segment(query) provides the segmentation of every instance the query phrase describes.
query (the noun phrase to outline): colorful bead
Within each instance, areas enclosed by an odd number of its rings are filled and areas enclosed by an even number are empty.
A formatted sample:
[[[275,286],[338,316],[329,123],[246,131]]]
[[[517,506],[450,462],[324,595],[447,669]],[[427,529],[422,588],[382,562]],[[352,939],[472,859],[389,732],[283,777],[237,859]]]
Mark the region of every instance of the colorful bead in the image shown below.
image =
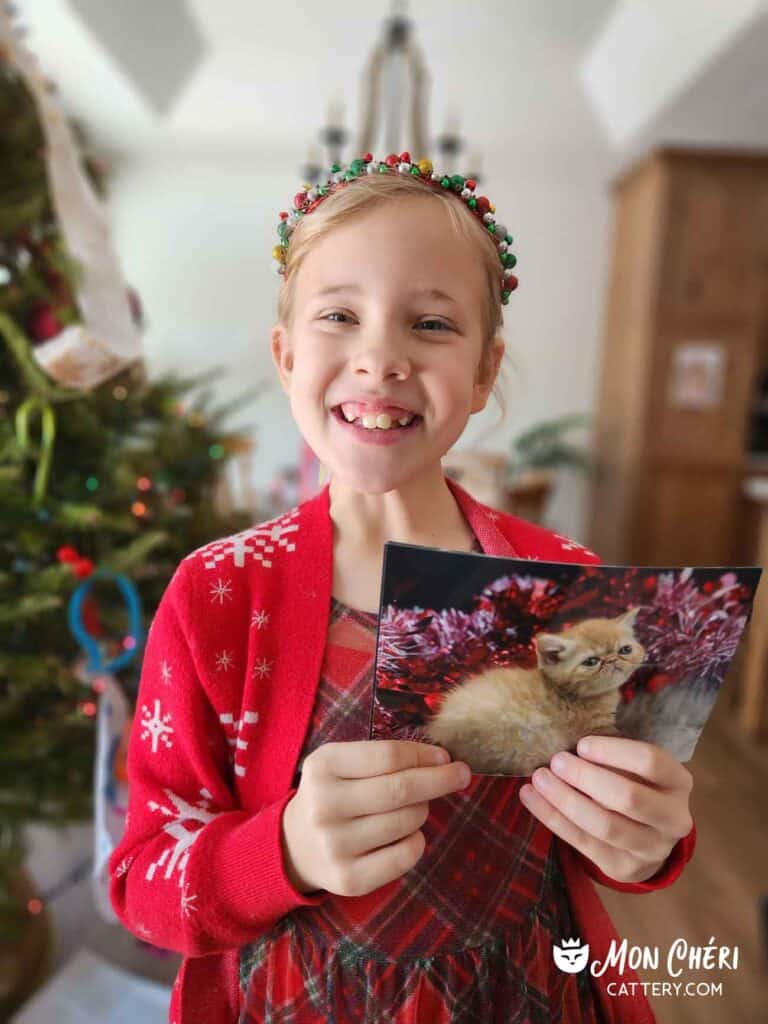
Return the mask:
[[[477,199],[477,208],[481,213],[485,213],[489,211],[490,202],[488,198],[484,196],[478,196]]]
[[[421,158],[423,159],[419,160],[417,165],[422,175],[427,176],[431,174],[433,170],[433,166],[432,161],[426,158]]]
[[[282,259],[283,254],[283,250],[280,245],[276,245],[273,247],[272,254],[273,258],[279,261]]]
[[[395,154],[391,153],[386,156],[384,163],[389,167],[394,167],[400,162],[399,157]]]

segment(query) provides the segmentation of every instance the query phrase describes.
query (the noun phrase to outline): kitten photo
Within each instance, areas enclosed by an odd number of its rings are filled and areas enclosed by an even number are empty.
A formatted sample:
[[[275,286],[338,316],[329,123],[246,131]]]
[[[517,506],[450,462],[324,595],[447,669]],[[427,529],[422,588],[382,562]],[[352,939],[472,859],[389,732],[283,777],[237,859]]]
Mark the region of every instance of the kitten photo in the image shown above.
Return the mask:
[[[620,701],[620,688],[644,660],[645,650],[633,633],[638,606],[616,617],[586,619],[558,633],[542,632],[534,636],[538,666],[533,668],[493,667],[471,676],[448,691],[435,714],[426,721],[422,730],[428,739],[448,749],[454,759],[466,761],[477,773],[527,776],[561,750],[573,750],[580,737],[591,734],[620,735],[615,718]]]

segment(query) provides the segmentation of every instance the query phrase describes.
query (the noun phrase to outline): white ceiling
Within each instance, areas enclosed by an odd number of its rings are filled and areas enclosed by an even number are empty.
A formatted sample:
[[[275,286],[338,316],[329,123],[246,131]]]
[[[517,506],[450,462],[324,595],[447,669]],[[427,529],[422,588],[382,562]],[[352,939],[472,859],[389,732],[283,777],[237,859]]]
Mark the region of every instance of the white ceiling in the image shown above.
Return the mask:
[[[493,176],[523,161],[529,174],[555,167],[558,174],[606,173],[633,152],[661,142],[765,147],[768,143],[768,97],[763,70],[768,64],[768,14],[754,15],[742,34],[710,41],[709,56],[666,96],[652,92],[662,58],[679,65],[704,22],[695,14],[699,0],[483,0],[471,6],[457,0],[413,0],[407,6],[430,77],[430,135],[442,132],[448,112],[457,111],[468,151],[462,163]],[[343,101],[345,124],[356,138],[363,70],[392,8],[390,0],[375,4],[338,0],[312,5],[291,0],[276,4],[241,0],[15,0],[28,33],[25,42],[39,57],[44,72],[58,83],[67,110],[83,119],[94,143],[110,153],[139,156],[153,150],[267,153],[300,164],[326,121],[330,101]],[[654,29],[656,51],[647,40],[640,59],[622,60],[620,45],[612,56],[599,51],[612,27],[634,6]],[[580,68],[598,54],[604,68],[602,106],[626,93],[626,119],[637,118],[637,95],[646,103],[643,124],[633,138],[619,139],[623,113],[614,104],[612,133],[598,114],[601,98],[585,88]],[[739,7],[766,11],[766,0],[738,0]],[[706,0],[731,11],[735,0]],[[638,82],[638,69],[648,77]]]
[[[43,71],[57,82],[69,110],[84,119],[95,143],[111,150],[135,153],[157,148],[201,147],[259,149],[274,147],[294,152],[300,161],[326,119],[329,100],[344,98],[347,127],[357,126],[361,74],[391,5],[332,0],[314,5],[289,0],[279,4],[237,0],[188,0],[187,7],[207,45],[207,53],[186,82],[170,112],[160,117],[66,0],[17,0],[22,22],[30,30],[25,42],[40,58]],[[456,0],[418,0],[407,5],[432,80],[430,133],[442,131],[447,110],[456,108],[469,148],[503,161],[523,157],[591,153],[604,145],[601,130],[577,81],[577,62],[614,0],[484,0],[471,6]],[[137,69],[159,51],[151,43],[158,1],[135,0],[130,4],[111,0],[116,19],[126,7],[147,25],[131,37],[148,45],[137,45],[134,59]],[[171,53],[175,37],[165,28],[164,45]]]

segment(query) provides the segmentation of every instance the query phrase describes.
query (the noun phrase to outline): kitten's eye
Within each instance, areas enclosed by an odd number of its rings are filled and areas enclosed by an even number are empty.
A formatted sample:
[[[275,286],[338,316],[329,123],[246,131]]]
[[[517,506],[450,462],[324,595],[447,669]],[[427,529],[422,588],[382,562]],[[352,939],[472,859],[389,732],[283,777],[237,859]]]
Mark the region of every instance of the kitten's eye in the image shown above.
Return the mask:
[[[591,656],[586,659],[584,659],[582,663],[584,666],[593,667],[599,663],[600,659],[596,656]]]
[[[622,645],[619,649],[619,654],[627,655],[632,653],[633,649],[631,645]]]

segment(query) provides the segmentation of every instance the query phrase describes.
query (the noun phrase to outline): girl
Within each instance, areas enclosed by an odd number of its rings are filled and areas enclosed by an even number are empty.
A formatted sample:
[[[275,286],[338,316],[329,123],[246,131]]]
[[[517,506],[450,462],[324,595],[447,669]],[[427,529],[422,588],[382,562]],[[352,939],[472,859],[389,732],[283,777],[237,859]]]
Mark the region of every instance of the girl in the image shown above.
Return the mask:
[[[283,277],[272,355],[300,431],[331,475],[318,495],[269,522],[204,546],[182,560],[159,606],[149,634],[128,758],[132,797],[124,837],[110,860],[112,902],[119,919],[134,933],[185,955],[172,995],[170,1020],[176,1024],[229,1024],[236,1021],[438,1024],[450,1021],[654,1021],[635,974],[583,970],[585,954],[603,961],[616,934],[588,877],[625,892],[648,893],[672,884],[691,855],[696,834],[688,805],[691,774],[660,747],[619,737],[590,737],[526,779],[482,776],[428,743],[367,740],[383,542],[387,540],[530,559],[595,562],[597,555],[550,531],[482,505],[442,472],[440,459],[460,436],[470,415],[484,409],[502,358],[501,310],[515,286],[509,235],[470,180],[441,176],[403,152],[378,163],[369,154],[295,196],[293,214],[281,214],[278,268]]]

